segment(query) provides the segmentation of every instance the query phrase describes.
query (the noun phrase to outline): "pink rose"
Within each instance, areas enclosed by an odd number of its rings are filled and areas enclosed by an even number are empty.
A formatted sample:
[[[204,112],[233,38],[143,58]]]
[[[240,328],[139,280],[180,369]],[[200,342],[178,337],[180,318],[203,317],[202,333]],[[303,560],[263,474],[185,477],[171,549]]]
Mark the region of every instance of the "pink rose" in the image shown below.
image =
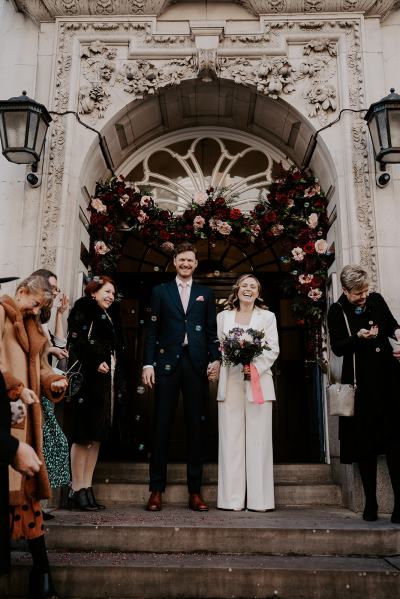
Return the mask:
[[[200,192],[195,192],[194,197],[194,203],[198,204],[200,206],[204,206],[207,201],[208,197],[207,193],[203,191],[198,191]]]
[[[309,227],[312,229],[316,228],[316,227],[318,224],[318,218],[319,218],[317,213],[311,213],[307,221]]]
[[[91,202],[91,206],[99,213],[105,213],[107,212],[107,208],[99,198],[93,198]]]
[[[122,207],[123,206],[129,201],[129,196],[128,194],[124,194],[124,195],[120,197],[119,201]]]
[[[276,224],[271,227],[271,231],[274,236],[279,236],[284,230],[284,226],[279,224]]]
[[[217,224],[217,229],[220,234],[225,235],[229,235],[231,232],[232,231],[232,227],[227,222],[223,221],[218,221]]]
[[[150,196],[145,195],[141,197],[140,204],[140,205],[144,207],[147,207],[150,203],[152,199]]]
[[[304,259],[305,253],[301,247],[297,247],[293,249],[292,250],[293,259],[297,261],[301,261]]]
[[[312,288],[308,293],[308,297],[314,301],[318,301],[321,297],[322,295],[322,291],[318,288]]]
[[[308,188],[304,191],[304,196],[305,198],[309,197],[313,197],[312,196],[320,193],[321,189],[320,185],[319,183],[315,183],[312,187]]]
[[[260,225],[256,224],[252,224],[250,228],[252,235],[256,236],[254,237],[258,236],[261,230],[261,229]]]
[[[194,218],[193,223],[194,228],[198,230],[203,228],[206,221],[205,220],[202,216],[199,215]]]
[[[325,239],[320,239],[315,242],[315,251],[319,254],[325,254],[328,248],[328,244]]]
[[[143,210],[140,210],[138,217],[137,217],[139,222],[142,223],[143,223],[148,220],[149,217],[148,216]]]
[[[218,225],[221,221],[217,221],[213,218],[212,217],[209,221],[209,225],[212,230],[216,230]]]
[[[100,255],[104,255],[110,251],[110,248],[106,245],[104,241],[100,241],[100,240],[95,242],[94,247],[95,252]]]
[[[175,245],[171,242],[167,241],[163,243],[162,243],[160,247],[164,252],[168,253],[172,253],[174,250]]]
[[[299,282],[302,284],[302,285],[311,283],[314,277],[314,275],[310,274],[303,274],[298,277]]]

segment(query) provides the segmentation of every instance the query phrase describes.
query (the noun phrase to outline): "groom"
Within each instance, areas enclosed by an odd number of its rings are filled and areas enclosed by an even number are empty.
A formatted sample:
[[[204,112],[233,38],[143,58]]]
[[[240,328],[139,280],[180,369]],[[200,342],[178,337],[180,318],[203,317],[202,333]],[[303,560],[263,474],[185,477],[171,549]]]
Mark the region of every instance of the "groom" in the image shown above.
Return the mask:
[[[208,511],[208,507],[201,497],[201,489],[204,447],[203,431],[208,390],[208,377],[213,378],[218,375],[220,354],[216,332],[216,312],[213,292],[207,287],[194,283],[192,277],[197,266],[196,251],[192,244],[185,242],[176,247],[174,260],[176,279],[154,288],[151,301],[151,315],[144,350],[143,383],[151,388],[155,385],[155,421],[152,453],[150,463],[150,496],[146,508],[149,512],[162,510],[162,497],[166,484],[168,443],[180,390],[182,392],[186,427],[187,449],[187,480],[189,495],[189,507],[196,511]]]

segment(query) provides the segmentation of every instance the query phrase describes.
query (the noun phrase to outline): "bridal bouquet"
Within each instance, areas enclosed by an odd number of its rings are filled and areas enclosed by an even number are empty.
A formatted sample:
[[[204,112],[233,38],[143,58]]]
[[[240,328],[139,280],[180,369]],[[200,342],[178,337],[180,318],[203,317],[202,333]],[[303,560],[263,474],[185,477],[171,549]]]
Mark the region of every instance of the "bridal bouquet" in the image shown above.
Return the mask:
[[[240,327],[236,327],[231,329],[221,342],[222,362],[226,366],[242,364],[244,366],[249,366],[252,361],[257,357],[261,355],[264,350],[270,350],[270,348],[264,339],[265,335],[263,331],[257,330],[250,328],[245,330]],[[244,372],[244,380],[250,380],[250,375]]]

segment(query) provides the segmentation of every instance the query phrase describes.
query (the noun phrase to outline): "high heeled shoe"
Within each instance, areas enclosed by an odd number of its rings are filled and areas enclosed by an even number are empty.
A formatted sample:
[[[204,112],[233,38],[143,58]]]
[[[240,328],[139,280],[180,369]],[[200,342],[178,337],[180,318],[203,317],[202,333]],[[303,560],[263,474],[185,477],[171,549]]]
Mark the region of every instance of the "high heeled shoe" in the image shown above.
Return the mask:
[[[92,487],[87,487],[86,490],[87,495],[89,503],[91,506],[99,510],[102,510],[106,508],[106,506],[102,504],[98,503],[95,497],[94,492]]]
[[[34,569],[30,570],[29,578],[28,599],[58,599],[58,596],[52,584],[52,581],[50,573],[41,572]]]
[[[78,509],[82,511],[95,511],[99,508],[94,507],[90,502],[87,494],[87,490],[84,488],[79,489],[81,490],[76,491],[70,490],[68,497],[68,505],[69,509]]]

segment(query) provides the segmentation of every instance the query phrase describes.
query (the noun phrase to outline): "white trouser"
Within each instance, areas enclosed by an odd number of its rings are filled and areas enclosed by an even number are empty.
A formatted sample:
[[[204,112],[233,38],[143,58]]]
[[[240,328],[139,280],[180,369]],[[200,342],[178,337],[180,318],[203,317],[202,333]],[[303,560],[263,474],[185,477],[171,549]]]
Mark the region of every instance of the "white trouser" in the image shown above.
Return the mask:
[[[274,509],[273,457],[272,440],[272,402],[268,401],[262,404],[255,404],[246,399],[245,384],[241,366],[229,367],[225,402],[218,402],[219,442],[218,475],[218,508],[239,510],[245,508],[256,510]]]

